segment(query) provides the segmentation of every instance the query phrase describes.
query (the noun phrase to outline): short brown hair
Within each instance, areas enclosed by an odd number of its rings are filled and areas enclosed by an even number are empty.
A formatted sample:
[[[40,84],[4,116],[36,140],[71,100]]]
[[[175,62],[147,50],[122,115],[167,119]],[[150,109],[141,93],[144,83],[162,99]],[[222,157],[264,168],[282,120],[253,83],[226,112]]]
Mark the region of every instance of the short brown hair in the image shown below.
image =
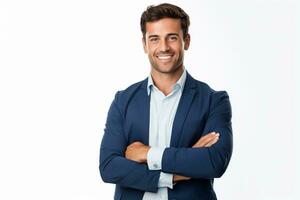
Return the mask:
[[[189,17],[185,12],[184,10],[177,6],[171,4],[165,3],[156,6],[152,5],[147,7],[147,8],[142,14],[140,22],[141,30],[143,34],[143,37],[145,37],[146,31],[146,23],[148,22],[152,22],[157,21],[161,19],[166,18],[180,19],[181,23],[181,28],[183,32],[183,36],[185,39],[188,33],[188,30],[190,23]]]

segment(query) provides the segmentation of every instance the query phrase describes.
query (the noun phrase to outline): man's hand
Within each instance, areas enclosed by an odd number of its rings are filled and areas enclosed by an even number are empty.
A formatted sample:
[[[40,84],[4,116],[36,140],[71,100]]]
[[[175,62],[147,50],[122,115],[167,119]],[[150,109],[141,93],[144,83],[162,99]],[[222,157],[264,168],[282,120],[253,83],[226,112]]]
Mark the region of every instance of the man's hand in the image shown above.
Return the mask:
[[[210,133],[200,138],[192,147],[193,148],[205,147],[209,147],[216,143],[219,139],[219,133],[213,132]],[[181,181],[183,181],[191,179],[190,177],[187,177],[179,175],[174,174],[173,177],[173,182],[175,183]]]
[[[209,147],[216,143],[219,139],[219,133],[213,132],[210,133],[200,138],[193,146],[193,148],[205,147]]]
[[[147,146],[140,142],[134,142],[128,146],[127,147],[125,154],[125,157],[130,160],[137,161],[135,162],[143,163],[147,162],[147,154],[150,148],[151,147]]]
[[[175,183],[181,181],[189,180],[192,178],[188,177],[187,177],[179,175],[174,174],[173,177],[173,183]]]

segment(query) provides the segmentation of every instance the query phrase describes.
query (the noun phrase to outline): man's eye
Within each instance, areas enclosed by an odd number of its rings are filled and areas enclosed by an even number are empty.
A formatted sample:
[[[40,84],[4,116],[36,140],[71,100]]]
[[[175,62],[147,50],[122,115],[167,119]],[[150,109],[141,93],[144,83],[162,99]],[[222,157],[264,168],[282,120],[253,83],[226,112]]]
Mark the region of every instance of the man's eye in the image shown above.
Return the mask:
[[[151,42],[155,42],[158,41],[158,38],[151,38],[150,40]]]
[[[169,37],[169,40],[172,41],[176,41],[177,39],[177,37],[176,36],[173,36]]]

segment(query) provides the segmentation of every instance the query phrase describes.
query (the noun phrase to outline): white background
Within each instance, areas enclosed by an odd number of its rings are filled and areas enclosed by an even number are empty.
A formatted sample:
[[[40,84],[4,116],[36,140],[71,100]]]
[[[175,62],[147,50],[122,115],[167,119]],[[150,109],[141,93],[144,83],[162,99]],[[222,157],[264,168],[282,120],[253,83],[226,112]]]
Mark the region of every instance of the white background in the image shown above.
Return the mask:
[[[142,49],[141,34],[139,25],[140,15],[148,5],[160,3],[157,1],[136,1],[58,0],[46,1],[30,0],[26,1],[0,0],[0,7],[0,199],[7,200],[16,199],[49,200],[57,199],[88,200],[113,199],[114,185],[102,183],[98,169],[99,147],[103,132],[107,111],[116,91],[124,89],[131,84],[147,77],[150,69],[148,60]],[[296,0],[197,0],[191,1],[168,1],[180,6],[190,15],[191,21],[190,31],[192,39],[190,49],[185,53],[185,67],[193,77],[207,83],[216,90],[226,90],[230,96],[233,112],[234,148],[232,159],[227,171],[222,178],[215,180],[215,189],[220,200],[294,200],[299,199],[300,178],[299,174],[300,164],[299,126],[296,127],[297,114],[300,110],[296,106],[297,92],[299,96],[299,71],[296,66]]]

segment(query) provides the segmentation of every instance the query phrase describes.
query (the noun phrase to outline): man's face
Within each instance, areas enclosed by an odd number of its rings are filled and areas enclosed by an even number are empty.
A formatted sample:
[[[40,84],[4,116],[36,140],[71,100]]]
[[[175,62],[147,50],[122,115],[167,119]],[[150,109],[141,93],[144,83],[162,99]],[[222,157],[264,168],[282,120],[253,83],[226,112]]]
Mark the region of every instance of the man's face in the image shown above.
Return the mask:
[[[184,50],[188,49],[190,41],[190,37],[189,35],[183,40],[183,33],[181,29],[180,19],[165,18],[154,22],[146,22],[146,31],[145,38],[143,38],[143,44],[145,53],[147,53],[153,70],[162,73],[174,73],[178,69],[183,66]]]

